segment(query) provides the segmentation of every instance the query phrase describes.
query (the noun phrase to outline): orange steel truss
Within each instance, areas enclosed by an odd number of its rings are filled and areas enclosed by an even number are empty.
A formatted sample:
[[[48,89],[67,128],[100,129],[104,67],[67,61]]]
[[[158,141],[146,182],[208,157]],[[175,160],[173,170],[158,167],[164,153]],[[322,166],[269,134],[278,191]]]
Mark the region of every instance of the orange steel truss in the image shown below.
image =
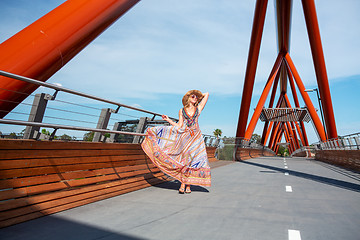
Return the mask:
[[[42,81],[46,81],[92,41],[132,7],[141,0],[68,0],[50,12],[4,42],[0,46],[0,69],[9,72]],[[0,76],[0,93],[1,99],[7,101],[0,101],[0,119],[14,108],[39,86]]]
[[[302,97],[320,140],[334,139],[338,138],[335,122],[323,51],[321,41],[314,0],[302,0],[302,4],[304,13],[313,60],[323,110],[326,128],[326,132],[310,98],[289,53],[292,0],[275,0],[277,23],[278,45],[278,55],[276,59],[272,70],[252,116],[247,125],[255,77],[261,41],[268,0],[257,0],[255,8],[246,72],[238,123],[236,137],[241,138],[250,139],[258,121],[271,88],[272,88],[269,105],[269,108],[273,108],[277,87],[280,91],[280,95],[276,108],[291,108],[288,93],[291,92],[294,102],[295,108],[300,108],[299,102],[295,86],[296,85]],[[279,145],[283,135],[288,145],[290,153],[301,147],[299,141],[305,146],[309,145],[303,121],[295,121],[273,122],[265,121],[262,137],[262,144],[266,144],[269,139],[268,146],[277,153]],[[290,85],[290,91],[288,91],[288,85]]]

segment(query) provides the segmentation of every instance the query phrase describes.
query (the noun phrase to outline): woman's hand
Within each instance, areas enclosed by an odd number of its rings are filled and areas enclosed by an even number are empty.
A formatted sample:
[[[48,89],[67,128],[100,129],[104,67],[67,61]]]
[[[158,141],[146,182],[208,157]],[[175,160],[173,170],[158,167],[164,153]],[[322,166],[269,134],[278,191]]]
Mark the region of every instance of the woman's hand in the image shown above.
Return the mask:
[[[162,119],[168,122],[170,121],[169,117],[166,115],[162,115]]]

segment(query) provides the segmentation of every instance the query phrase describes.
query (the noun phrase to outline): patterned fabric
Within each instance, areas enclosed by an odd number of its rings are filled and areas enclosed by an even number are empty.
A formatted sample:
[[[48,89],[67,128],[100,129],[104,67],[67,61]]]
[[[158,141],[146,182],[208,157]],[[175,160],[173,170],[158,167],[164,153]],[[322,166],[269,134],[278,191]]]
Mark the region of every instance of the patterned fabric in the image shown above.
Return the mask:
[[[155,165],[166,174],[176,179],[185,184],[207,186],[211,186],[211,172],[207,157],[206,148],[198,123],[199,112],[197,108],[193,116],[189,116],[183,108],[182,110],[184,122],[181,128],[174,126],[161,126],[148,128],[146,132],[147,135],[141,145],[144,151]]]

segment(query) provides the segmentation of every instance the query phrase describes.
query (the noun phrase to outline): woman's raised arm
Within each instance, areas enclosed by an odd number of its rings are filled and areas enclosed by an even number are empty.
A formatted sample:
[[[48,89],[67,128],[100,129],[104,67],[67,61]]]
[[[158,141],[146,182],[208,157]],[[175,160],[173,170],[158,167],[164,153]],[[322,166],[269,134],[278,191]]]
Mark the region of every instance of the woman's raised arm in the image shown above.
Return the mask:
[[[199,104],[198,105],[199,112],[201,113],[201,112],[205,106],[207,102],[209,97],[209,93],[207,92],[203,94],[203,98]]]

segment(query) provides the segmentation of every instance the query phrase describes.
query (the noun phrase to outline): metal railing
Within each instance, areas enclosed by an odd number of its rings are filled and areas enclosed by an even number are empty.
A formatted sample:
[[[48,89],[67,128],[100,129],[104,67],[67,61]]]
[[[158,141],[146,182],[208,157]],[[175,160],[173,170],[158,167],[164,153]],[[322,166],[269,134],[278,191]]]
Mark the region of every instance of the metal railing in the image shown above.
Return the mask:
[[[118,106],[118,108],[123,107],[141,112],[147,113],[156,116],[161,116],[162,114],[157,113],[134,107],[110,100],[102,98],[92,95],[84,93],[70,89],[54,84],[48,83],[33,79],[14,74],[0,70],[0,75],[11,78],[26,82],[56,90],[56,91],[53,96],[54,100],[59,91],[61,91],[75,95],[84,97],[90,99],[96,100],[102,102],[112,104]]]
[[[314,145],[317,150],[360,150],[360,132],[358,133],[350,134],[348,135],[340,136],[336,139],[331,139],[327,141],[315,143]]]
[[[22,134],[16,134],[15,138],[36,139],[40,139],[53,140],[57,138],[56,134],[62,130],[93,133],[93,141],[127,142],[140,143],[147,127],[154,125],[165,125],[168,123],[161,120],[154,119],[162,114],[150,111],[92,95],[66,88],[56,84],[52,84],[21,76],[0,70],[0,75],[40,86],[52,90],[56,90],[53,94],[42,93],[25,95],[34,97],[33,103],[21,102],[16,102],[0,99],[2,101],[20,105],[32,109],[28,110],[18,110],[19,106],[10,112],[16,119],[0,119],[0,124],[5,124],[13,126],[26,126]],[[218,142],[215,136],[209,135],[203,135],[206,146],[217,146]],[[60,91],[80,98],[82,100],[58,100]],[[123,111],[120,113],[120,109],[126,109],[147,115],[144,116],[134,116]],[[49,128],[54,130],[51,133],[43,134],[39,129]],[[99,108],[98,104],[112,104],[116,109],[108,106]],[[0,138],[13,138],[10,133],[6,136],[0,132]],[[43,119],[48,119],[56,122],[55,123],[47,122],[43,122]],[[92,100],[96,101],[95,107],[88,102]],[[50,101],[53,105],[56,102],[58,106],[47,106]],[[136,120],[120,119],[125,116]],[[82,126],[73,126],[74,122],[78,123]],[[28,116],[28,120],[20,119]],[[169,117],[175,121],[179,119]],[[66,124],[59,124],[59,122],[66,122]],[[16,92],[18,94],[24,94],[26,93]],[[85,104],[81,104],[85,98]],[[107,129],[112,126],[112,130]],[[78,140],[75,136],[73,140]],[[5,89],[0,90],[10,91]]]

